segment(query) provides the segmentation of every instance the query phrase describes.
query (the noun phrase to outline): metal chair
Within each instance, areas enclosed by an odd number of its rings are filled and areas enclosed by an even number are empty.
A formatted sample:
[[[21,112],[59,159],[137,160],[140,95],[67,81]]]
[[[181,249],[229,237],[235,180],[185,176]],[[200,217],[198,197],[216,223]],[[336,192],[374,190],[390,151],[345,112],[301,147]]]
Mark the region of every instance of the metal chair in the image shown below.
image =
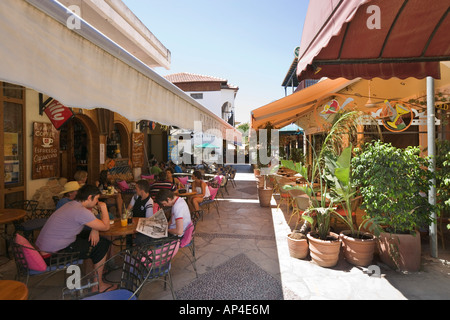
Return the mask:
[[[219,216],[220,218],[220,215],[218,205],[216,198],[219,188],[216,188],[210,187],[210,195],[209,199],[206,199],[199,204],[202,208],[202,206],[207,206],[208,212],[209,214],[210,210],[210,205],[212,204],[214,205]]]
[[[27,285],[30,277],[46,276],[36,284],[36,287],[43,281],[60,271],[65,270],[72,265],[79,265],[83,264],[83,260],[79,258],[79,252],[69,252],[53,253],[50,257],[47,262],[43,258],[40,251],[38,250],[23,237],[20,234],[16,233],[13,239],[12,245],[17,271],[17,275],[16,277]]]
[[[187,248],[189,249],[192,256],[192,259],[185,251],[187,250],[181,250],[188,258],[193,266],[197,279],[198,275],[196,266],[195,247],[195,242],[194,240],[197,222],[198,222],[200,218],[203,218],[203,210],[199,210],[194,212],[191,216],[192,223],[188,226],[180,242],[180,249]]]
[[[138,299],[145,282],[150,275],[151,269],[148,264],[151,259],[146,251],[139,247],[132,247],[121,252],[106,261],[103,265],[122,265],[122,270],[120,282],[116,290],[104,292],[99,292],[98,282],[99,276],[97,269],[93,271],[81,279],[78,288],[72,288],[65,287],[62,292],[62,298],[65,300],[134,300]]]
[[[23,221],[14,223],[16,231],[21,231],[27,239],[31,241],[34,231],[42,229],[49,217],[54,211],[53,209],[37,209],[38,201],[34,200],[24,200],[11,203],[7,206],[8,208],[21,209],[25,210],[28,212]]]
[[[164,281],[164,287],[166,290],[166,284],[168,284],[171,290],[172,296],[175,301],[176,298],[170,273],[172,257],[173,258],[179,250],[180,242],[180,238],[176,237],[170,237],[156,241],[149,245],[143,246],[139,249],[147,253],[148,259],[144,259],[144,263],[150,271],[148,276],[145,280],[145,283],[152,282],[158,280]]]
[[[237,171],[235,170],[237,169],[232,168],[228,174],[228,180],[229,180],[233,187],[234,188],[236,188],[236,183],[234,179]]]

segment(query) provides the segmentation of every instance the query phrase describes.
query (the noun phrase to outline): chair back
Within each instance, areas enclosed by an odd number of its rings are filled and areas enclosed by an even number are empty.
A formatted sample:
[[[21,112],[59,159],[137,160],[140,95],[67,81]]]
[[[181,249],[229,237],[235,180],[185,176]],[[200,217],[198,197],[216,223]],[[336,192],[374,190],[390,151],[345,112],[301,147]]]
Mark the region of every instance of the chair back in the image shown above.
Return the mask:
[[[148,261],[151,261],[151,257],[148,255],[148,251],[143,250],[139,247],[133,247],[121,253],[123,255],[122,276],[121,274],[120,289],[125,289],[129,291],[134,293],[133,296],[130,296],[130,300],[134,296],[138,297],[142,286],[150,274],[151,270],[151,264],[148,264]]]
[[[187,176],[185,177],[178,177],[178,179],[183,186],[185,186],[188,182],[188,178]]]
[[[296,196],[295,199],[298,209],[304,211],[310,206],[310,201],[308,197]]]
[[[180,243],[180,238],[169,238],[167,239],[163,239],[149,246],[144,246],[147,247],[142,249],[147,253],[148,260],[143,256],[143,262],[147,263],[147,268],[152,268],[152,275],[161,275],[167,272],[170,268],[170,264],[173,257],[175,256],[179,249]]]
[[[288,190],[288,191],[290,195],[290,196],[294,198],[299,196],[303,194],[307,194],[302,190],[296,189],[292,189]]]
[[[180,241],[180,248],[183,248],[189,245],[192,241],[194,233],[194,229],[195,227],[193,222],[191,222],[186,229]]]
[[[215,188],[210,186],[208,186],[210,193],[210,199],[213,200],[214,200],[218,192],[219,188]]]
[[[28,218],[33,217],[35,211],[39,203],[38,201],[34,200],[21,200],[23,201],[18,201],[11,203],[8,206],[7,204],[7,208],[17,209],[21,209],[25,210],[29,213],[27,216]]]

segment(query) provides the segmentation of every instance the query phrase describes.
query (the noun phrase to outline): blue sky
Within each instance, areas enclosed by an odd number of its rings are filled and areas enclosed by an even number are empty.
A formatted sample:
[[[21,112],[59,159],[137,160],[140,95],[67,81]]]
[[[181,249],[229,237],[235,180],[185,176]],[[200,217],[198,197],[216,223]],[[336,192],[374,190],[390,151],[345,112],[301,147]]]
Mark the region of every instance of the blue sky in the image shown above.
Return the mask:
[[[302,31],[309,0],[230,0],[226,1],[210,0],[122,0],[160,41],[171,51],[172,56],[171,71],[156,67],[155,71],[162,75],[183,72],[187,72],[224,78],[240,88],[236,98],[236,120],[242,122],[250,121],[250,111],[285,96],[284,89],[281,85],[294,58],[294,48],[300,45]]]

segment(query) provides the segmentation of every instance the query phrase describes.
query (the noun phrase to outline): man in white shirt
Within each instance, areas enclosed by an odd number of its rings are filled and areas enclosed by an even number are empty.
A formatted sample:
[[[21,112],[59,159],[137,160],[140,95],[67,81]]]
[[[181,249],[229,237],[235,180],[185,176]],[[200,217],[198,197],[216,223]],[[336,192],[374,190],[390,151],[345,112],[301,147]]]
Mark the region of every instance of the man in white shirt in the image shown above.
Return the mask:
[[[191,222],[191,218],[189,209],[188,205],[184,199],[175,195],[172,191],[163,189],[159,191],[154,200],[161,205],[160,206],[168,207],[172,207],[172,213],[171,218],[169,222],[168,233],[181,237]]]

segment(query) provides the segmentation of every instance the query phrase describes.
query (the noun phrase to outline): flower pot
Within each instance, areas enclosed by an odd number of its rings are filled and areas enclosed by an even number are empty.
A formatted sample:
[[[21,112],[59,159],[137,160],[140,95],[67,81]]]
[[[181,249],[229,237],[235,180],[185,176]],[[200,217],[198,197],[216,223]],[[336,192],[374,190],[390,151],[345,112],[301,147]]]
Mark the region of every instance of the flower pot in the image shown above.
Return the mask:
[[[261,175],[260,174],[260,169],[254,169],[253,172],[254,170],[254,175],[257,176]]]
[[[288,247],[289,249],[290,256],[299,259],[304,259],[307,257],[309,250],[307,238],[299,239],[297,239],[291,238],[292,233],[287,236]]]
[[[264,188],[264,176],[260,175],[257,175],[255,176],[257,181],[257,186],[262,188],[263,186]]]
[[[421,248],[420,233],[416,231],[416,235],[406,234],[401,234],[381,233],[378,240],[379,252],[381,261],[392,268],[402,271],[416,272],[420,270],[421,260]]]
[[[345,259],[350,263],[357,266],[368,266],[372,263],[376,242],[376,238],[372,234],[368,233],[362,233],[363,238],[355,238],[349,234],[352,232],[350,230],[346,230],[341,232],[342,246]]]
[[[339,237],[337,234],[330,232],[329,236],[330,240],[322,240],[315,237],[310,233],[307,234],[308,239],[311,258],[314,262],[320,266],[325,267],[332,267],[336,265],[339,259],[340,248],[341,242]]]
[[[273,189],[271,188],[266,188],[258,187],[258,196],[261,208],[262,207],[270,207],[271,200],[272,196]]]

